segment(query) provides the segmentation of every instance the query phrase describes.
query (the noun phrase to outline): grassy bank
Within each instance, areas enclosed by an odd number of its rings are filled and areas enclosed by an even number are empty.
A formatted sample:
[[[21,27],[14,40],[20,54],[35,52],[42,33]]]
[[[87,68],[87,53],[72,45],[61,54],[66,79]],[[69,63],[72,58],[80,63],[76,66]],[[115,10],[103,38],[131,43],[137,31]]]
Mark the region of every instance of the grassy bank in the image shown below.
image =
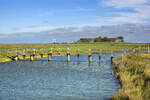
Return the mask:
[[[29,58],[29,55],[33,53],[33,48],[36,48],[36,52],[38,56],[41,52],[45,53],[46,54],[50,52],[50,48],[53,48],[53,52],[54,52],[53,54],[54,56],[66,55],[67,48],[70,48],[70,53],[73,54],[77,54],[78,49],[80,49],[80,54],[88,54],[88,49],[91,49],[91,52],[113,52],[111,51],[115,52],[120,51],[124,48],[126,48],[126,50],[129,50],[134,48],[138,49],[140,45],[141,49],[147,49],[147,48],[149,44],[135,43],[121,43],[105,42],[99,42],[95,43],[76,43],[60,44],[0,44],[0,48],[1,52],[0,57],[0,62],[3,62],[10,61],[10,59],[6,57],[8,53],[7,49],[8,51],[9,49],[9,55],[12,56],[16,55],[16,50],[14,49],[26,49],[26,50],[27,58]],[[23,54],[23,50],[18,50],[19,55],[21,55]],[[41,51],[41,48],[44,48],[43,51]],[[60,55],[58,54],[59,52],[58,50],[60,50]],[[39,58],[39,56],[36,57]],[[27,49],[25,48],[29,48]],[[44,55],[46,56],[48,55],[46,55]],[[13,49],[15,50],[12,50]]]
[[[133,54],[125,55],[121,58],[114,62],[115,64],[114,70],[115,72],[115,76],[120,80],[121,84],[121,88],[119,92],[114,96],[113,95],[112,100],[150,100],[150,53],[135,53]]]

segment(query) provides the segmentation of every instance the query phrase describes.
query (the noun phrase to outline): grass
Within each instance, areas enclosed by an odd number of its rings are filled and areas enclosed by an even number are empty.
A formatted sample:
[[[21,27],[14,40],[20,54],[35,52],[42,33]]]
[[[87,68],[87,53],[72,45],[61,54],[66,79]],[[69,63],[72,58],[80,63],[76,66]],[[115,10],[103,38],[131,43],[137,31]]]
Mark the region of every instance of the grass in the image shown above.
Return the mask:
[[[112,100],[150,100],[150,53],[135,53],[131,54],[125,55],[120,58],[116,61],[114,62],[115,64],[114,70],[115,72],[115,76],[119,79],[121,84],[121,88],[119,92],[114,96],[113,95]]]
[[[119,92],[114,96],[113,95],[112,100],[150,100],[150,53],[135,53],[127,55],[126,55],[114,62],[115,64],[114,70],[115,72],[115,76],[120,80],[121,84],[121,88]],[[24,49],[29,48],[26,50],[27,58],[28,59],[29,59],[29,55],[33,53],[33,48],[36,48],[36,53],[38,53],[38,55],[36,55],[36,58],[40,58],[39,54],[43,52],[44,53],[45,53],[44,57],[47,57],[47,54],[50,50],[50,48],[53,48],[53,55],[56,56],[62,56],[66,55],[67,48],[70,48],[70,53],[72,54],[76,54],[78,53],[77,50],[80,49],[80,54],[87,54],[89,47],[92,51],[91,52],[112,52],[109,50],[113,50],[113,52],[121,51],[124,48],[126,48],[126,50],[137,49],[139,49],[139,46],[141,46],[141,49],[147,49],[148,45],[150,45],[150,44],[130,43],[119,43],[102,42],[98,43],[79,43],[59,44],[0,44],[1,55],[0,56],[0,62],[5,62],[10,61],[12,60],[6,57],[7,53],[6,51],[1,51],[4,50],[9,50],[9,55],[13,56],[14,55],[16,54],[15,49]],[[23,50],[18,50],[19,55],[20,54],[19,58],[22,59],[23,59],[21,55],[22,55]],[[60,49],[60,55],[58,54],[59,52],[59,47]],[[44,48],[42,52],[41,48]]]
[[[16,55],[16,49],[18,49],[17,51],[19,55],[23,55],[23,50],[19,50],[22,49],[26,49],[26,55],[27,55],[29,59],[29,55],[32,54],[33,54],[33,48],[37,49],[36,50],[36,54],[38,54],[38,55],[43,52],[43,53],[47,55],[48,52],[50,52],[50,48],[53,48],[53,54],[54,56],[65,56],[66,54],[67,48],[70,48],[70,53],[72,54],[76,54],[78,53],[78,49],[80,49],[80,54],[87,54],[89,53],[88,49],[91,49],[91,52],[116,52],[120,51],[124,48],[128,49],[127,50],[135,48],[136,48],[137,50],[140,45],[143,49],[148,47],[149,44],[132,43],[121,43],[105,42],[98,42],[96,43],[76,43],[60,44],[0,44],[0,48],[1,52],[0,59],[1,57],[0,62],[10,61],[9,60],[6,56],[7,56],[7,54],[10,56]],[[59,49],[60,51],[60,55],[59,54]],[[43,49],[43,50],[41,49],[42,47]]]

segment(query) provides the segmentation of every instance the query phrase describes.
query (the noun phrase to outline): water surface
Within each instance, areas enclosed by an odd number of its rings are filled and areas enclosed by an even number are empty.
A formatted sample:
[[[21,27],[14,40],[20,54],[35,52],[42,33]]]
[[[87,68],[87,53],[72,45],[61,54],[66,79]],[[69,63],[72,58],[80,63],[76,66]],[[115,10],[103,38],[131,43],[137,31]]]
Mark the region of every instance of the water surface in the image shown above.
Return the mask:
[[[32,62],[28,60],[24,61],[12,62],[4,63],[0,64],[0,100],[107,100],[113,96],[119,89],[120,88],[118,80],[115,78],[113,73],[112,66],[110,60],[110,54],[104,54],[107,56],[102,57],[101,61],[99,61],[97,54],[93,54],[93,61],[91,65],[89,65],[88,60],[88,56],[86,55],[81,55],[79,60],[76,55],[72,56],[71,57],[71,61],[69,65],[66,61],[68,57],[53,57],[52,62],[48,62],[46,58],[42,59],[37,59],[36,61]]]

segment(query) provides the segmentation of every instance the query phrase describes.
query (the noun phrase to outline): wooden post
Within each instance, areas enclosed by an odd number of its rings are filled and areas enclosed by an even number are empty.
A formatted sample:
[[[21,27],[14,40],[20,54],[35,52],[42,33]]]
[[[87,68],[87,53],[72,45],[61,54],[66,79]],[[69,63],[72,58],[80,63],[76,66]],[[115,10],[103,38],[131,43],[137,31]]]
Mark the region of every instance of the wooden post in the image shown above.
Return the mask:
[[[58,55],[60,55],[60,51],[61,51],[59,47],[58,49]]]
[[[43,55],[45,54],[40,54],[41,58],[43,58]]]
[[[148,44],[148,54],[150,51],[149,45]]]
[[[48,61],[51,61],[52,57],[52,53],[48,53]]]
[[[30,61],[34,61],[34,56],[36,55],[33,54],[31,55],[30,56]]]
[[[101,50],[100,48],[99,60],[100,63],[101,58],[102,54],[101,56]]]
[[[16,56],[14,56],[14,60],[17,61],[18,61],[18,50],[16,48]]]
[[[14,59],[16,61],[18,61],[18,56],[15,56]]]
[[[24,60],[26,57],[26,50],[24,48],[23,52],[23,56],[22,54]]]
[[[44,52],[43,47],[41,50],[41,55],[40,53],[41,58],[43,58]]]
[[[33,50],[33,54],[35,55],[36,54],[36,50],[34,48]]]
[[[77,57],[79,60],[80,56],[80,49],[78,47],[77,54],[78,52]]]
[[[101,55],[99,55],[99,62],[101,59]]]
[[[113,63],[113,60],[114,56],[111,56],[111,63]]]
[[[67,62],[70,62],[70,49],[68,47],[67,52]]]
[[[88,60],[89,60],[89,64],[93,63],[92,62],[92,58],[91,49],[89,49]]]
[[[135,50],[135,49],[133,49],[132,51],[134,54]]]

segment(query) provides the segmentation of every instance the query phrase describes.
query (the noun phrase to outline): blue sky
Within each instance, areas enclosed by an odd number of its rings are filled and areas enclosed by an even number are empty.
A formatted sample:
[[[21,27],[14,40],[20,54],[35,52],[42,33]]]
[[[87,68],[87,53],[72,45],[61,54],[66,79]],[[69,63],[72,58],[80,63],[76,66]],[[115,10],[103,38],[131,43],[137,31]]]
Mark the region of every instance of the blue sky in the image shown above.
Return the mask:
[[[81,37],[85,37],[104,36],[112,37],[121,35],[125,36],[126,41],[131,42],[150,42],[150,40],[146,38],[150,35],[149,31],[150,25],[149,26],[150,18],[150,11],[149,13],[150,5],[150,0],[0,0],[0,43],[45,43],[52,42],[51,40],[54,38],[61,42],[68,42],[75,41]],[[134,31],[130,32],[128,26],[135,26],[133,27],[142,29],[138,32]],[[134,33],[135,36],[139,35],[139,38],[131,41],[130,38],[134,35],[130,33]],[[111,29],[114,27],[118,27],[120,31],[115,31]],[[77,34],[77,33],[81,33],[74,38],[69,39]],[[108,28],[100,28],[104,26],[110,27]],[[145,38],[140,36],[140,35],[144,34]],[[39,37],[35,40],[35,35]],[[63,35],[65,39],[60,39]],[[117,25],[125,26],[124,28]],[[27,40],[30,38],[32,41]],[[114,35],[110,34],[114,32]],[[22,40],[18,40],[19,37]],[[67,39],[69,41],[63,41]],[[107,33],[102,33],[105,31]],[[126,32],[129,33],[122,34]],[[28,37],[28,39],[25,38]],[[145,30],[146,27],[146,32]]]

